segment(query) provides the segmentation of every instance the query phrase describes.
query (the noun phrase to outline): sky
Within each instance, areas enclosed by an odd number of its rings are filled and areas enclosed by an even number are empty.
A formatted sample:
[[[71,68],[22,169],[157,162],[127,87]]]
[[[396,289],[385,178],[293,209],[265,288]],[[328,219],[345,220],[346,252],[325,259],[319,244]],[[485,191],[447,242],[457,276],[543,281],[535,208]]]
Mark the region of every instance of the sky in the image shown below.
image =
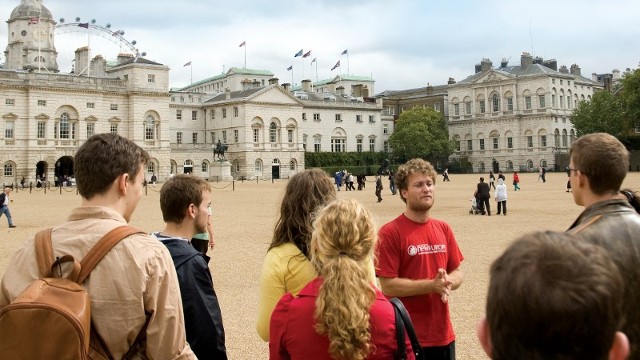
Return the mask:
[[[444,84],[451,77],[459,81],[473,74],[475,65],[485,58],[491,59],[496,68],[504,57],[512,65],[519,64],[522,51],[547,59],[555,58],[559,65],[579,64],[584,76],[590,78],[592,73],[609,73],[614,69],[638,68],[640,60],[640,0],[539,0],[534,2],[515,0],[459,0],[441,1],[417,0],[307,0],[243,0],[225,1],[113,0],[107,1],[65,0],[42,0],[57,22],[62,17],[67,24],[79,17],[81,22],[95,21],[96,25],[125,31],[123,37],[130,42],[136,41],[135,47],[148,59],[170,67],[170,87],[177,88],[221,73],[232,67],[245,67],[249,69],[270,70],[280,81],[299,84],[302,79],[321,80],[344,74],[372,77],[375,81],[375,93]],[[113,60],[123,48],[97,32],[89,37],[78,28],[71,32],[58,30],[55,41],[60,71],[69,72],[74,50],[91,42],[92,55],[98,54]],[[20,0],[0,0],[0,18],[6,21]],[[0,48],[7,46],[7,26],[0,25]],[[308,58],[293,57],[301,49],[312,54]],[[332,71],[338,60],[341,66]],[[310,64],[315,57],[318,63]]]

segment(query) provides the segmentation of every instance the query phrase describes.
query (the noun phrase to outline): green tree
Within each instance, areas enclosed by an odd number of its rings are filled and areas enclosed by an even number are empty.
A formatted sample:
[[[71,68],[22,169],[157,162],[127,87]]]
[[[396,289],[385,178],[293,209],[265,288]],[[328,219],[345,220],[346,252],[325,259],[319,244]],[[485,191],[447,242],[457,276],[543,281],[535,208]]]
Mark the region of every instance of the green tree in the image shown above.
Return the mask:
[[[448,132],[445,121],[441,113],[437,112],[431,108],[426,108],[416,107],[410,110],[402,112],[397,122],[393,133],[389,139],[389,143],[395,157],[398,162],[404,162],[412,158],[420,157],[431,161],[435,164],[437,161],[446,162],[454,147],[453,141],[449,139]]]
[[[622,102],[620,97],[615,96],[607,91],[600,91],[595,93],[590,101],[581,101],[576,108],[572,111],[571,121],[576,131],[578,137],[587,134],[597,132],[603,132],[608,133],[619,138],[626,134],[628,127],[624,119]]]
[[[629,135],[635,135],[635,128],[640,122],[640,69],[636,69],[636,70],[626,73],[623,78],[622,82],[622,86],[618,94],[622,101],[625,121]]]

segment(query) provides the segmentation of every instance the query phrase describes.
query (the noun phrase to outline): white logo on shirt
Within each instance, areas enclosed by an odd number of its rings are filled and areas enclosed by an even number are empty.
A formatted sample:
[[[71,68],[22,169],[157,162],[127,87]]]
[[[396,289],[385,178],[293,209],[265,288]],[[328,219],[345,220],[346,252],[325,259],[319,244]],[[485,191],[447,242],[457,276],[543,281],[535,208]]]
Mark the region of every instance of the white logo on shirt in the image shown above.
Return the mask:
[[[420,254],[429,254],[442,253],[446,253],[446,244],[437,244],[433,245],[425,244],[421,244],[416,246],[411,244],[408,248],[408,255],[413,256]]]

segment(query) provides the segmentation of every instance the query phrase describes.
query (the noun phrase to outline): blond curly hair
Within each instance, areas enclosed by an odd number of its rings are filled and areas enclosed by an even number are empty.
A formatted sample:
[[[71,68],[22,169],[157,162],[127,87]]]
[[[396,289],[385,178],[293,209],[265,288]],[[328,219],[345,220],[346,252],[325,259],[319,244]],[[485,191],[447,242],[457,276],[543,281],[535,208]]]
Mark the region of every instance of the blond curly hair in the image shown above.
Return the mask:
[[[333,359],[365,359],[375,348],[371,342],[370,321],[370,308],[375,300],[376,294],[372,284],[369,264],[372,260],[372,255],[376,239],[376,232],[370,211],[353,199],[342,199],[331,202],[317,214],[310,245],[311,261],[319,275],[323,280],[316,302],[315,317],[316,323],[315,328],[318,333],[328,337],[330,342],[329,352]]]
[[[419,158],[414,158],[399,166],[394,178],[396,186],[399,192],[401,198],[406,204],[406,199],[402,194],[402,190],[408,190],[408,180],[410,176],[417,173],[422,174],[432,179],[432,180],[435,185],[437,173],[433,167],[429,162]]]

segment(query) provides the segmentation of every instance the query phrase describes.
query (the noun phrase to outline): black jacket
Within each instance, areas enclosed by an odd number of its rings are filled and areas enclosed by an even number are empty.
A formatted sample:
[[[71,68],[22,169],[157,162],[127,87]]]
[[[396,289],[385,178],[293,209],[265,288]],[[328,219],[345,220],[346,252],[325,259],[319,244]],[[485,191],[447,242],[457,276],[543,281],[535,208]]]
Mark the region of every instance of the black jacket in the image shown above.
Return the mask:
[[[476,197],[479,199],[489,199],[490,197],[490,189],[488,184],[483,182],[481,182],[477,184],[477,188]]]
[[[213,285],[211,274],[208,267],[209,258],[196,250],[184,239],[167,237],[162,234],[157,233],[153,234],[167,247],[172,257],[176,270],[180,287],[184,314],[187,341],[198,359],[227,359],[225,343],[225,337],[220,307]]]

